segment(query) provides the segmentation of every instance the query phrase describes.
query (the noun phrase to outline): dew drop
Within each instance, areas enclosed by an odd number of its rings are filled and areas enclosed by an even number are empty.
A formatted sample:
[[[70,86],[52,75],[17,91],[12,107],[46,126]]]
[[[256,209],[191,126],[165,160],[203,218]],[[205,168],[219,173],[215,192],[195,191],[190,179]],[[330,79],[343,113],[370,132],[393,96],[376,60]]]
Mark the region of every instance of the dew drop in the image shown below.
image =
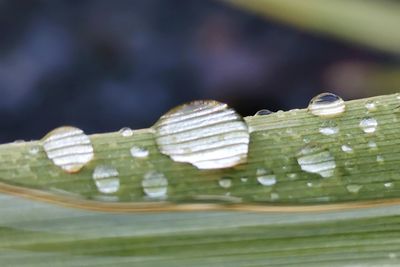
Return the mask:
[[[308,108],[311,114],[321,117],[333,117],[338,116],[344,112],[345,110],[345,102],[338,96],[334,94],[330,93],[323,93],[314,97],[310,102]]]
[[[341,146],[341,150],[346,153],[353,153],[353,150],[349,145],[345,144]]]
[[[55,129],[45,136],[43,140],[43,146],[48,158],[52,160],[55,165],[61,168],[65,171],[71,173],[77,172],[83,168],[87,163],[91,161],[94,155],[93,147],[89,138],[82,130],[74,127],[65,126]]]
[[[324,178],[333,176],[336,165],[335,160],[331,153],[327,150],[325,150],[317,146],[313,145],[308,145],[301,149],[297,156],[297,161],[300,166],[302,170],[310,173],[314,173],[318,174]]]
[[[222,178],[218,181],[219,185],[223,188],[230,188],[232,185],[232,180],[229,178],[223,177],[225,178]]]
[[[373,141],[372,140],[368,142],[368,146],[369,148],[374,150],[377,149],[377,144]]]
[[[287,176],[289,179],[293,180],[297,179],[298,176],[297,173],[288,173]]]
[[[362,130],[366,133],[373,133],[375,132],[378,125],[378,123],[376,119],[370,117],[366,117],[361,120],[359,125]]]
[[[381,164],[384,163],[384,157],[381,155],[377,155],[376,157],[376,161]]]
[[[376,103],[375,101],[371,100],[370,100],[365,103],[365,107],[368,111],[372,112],[377,110]]]
[[[319,131],[321,134],[328,135],[334,135],[338,133],[339,132],[339,128],[338,128],[336,123],[333,121],[324,121],[319,129]]]
[[[103,193],[108,194],[116,193],[119,189],[120,185],[119,174],[116,168],[110,166],[104,165],[100,165],[95,168],[95,169],[92,176],[99,191],[99,192]]]
[[[132,156],[132,157],[137,158],[144,158],[148,157],[149,153],[150,152],[146,149],[142,147],[134,146],[130,149],[130,152]]]
[[[247,161],[247,157],[249,144],[249,131],[247,126],[242,117],[226,105],[215,101],[196,101],[178,107],[170,111],[161,117],[154,127],[156,131],[156,140],[158,147],[162,153],[171,157],[174,161],[190,163],[200,169],[211,169],[228,168]]]
[[[391,182],[386,182],[388,183],[384,183],[384,187],[386,188],[390,188],[393,187],[393,183]]]
[[[166,177],[161,173],[155,172],[156,171],[151,171],[147,173],[146,173],[143,178],[142,183],[143,190],[146,195],[151,198],[162,198],[166,197],[167,193],[168,181]]]
[[[248,182],[248,178],[246,177],[242,177],[240,178],[241,182],[245,183]]]
[[[32,155],[37,155],[38,154],[40,150],[38,146],[34,146],[29,149],[29,153]]]
[[[279,200],[279,194],[275,192],[272,192],[270,195],[270,197],[272,201],[276,201]]]
[[[123,127],[125,128],[120,129],[119,133],[124,137],[131,137],[133,135],[133,131],[132,129],[128,127]]]
[[[269,115],[273,113],[273,112],[267,109],[263,109],[261,110],[260,110],[255,113],[255,116],[260,116]]]
[[[266,186],[271,186],[275,184],[276,184],[276,177],[272,172],[265,169],[260,168],[256,170],[257,180],[261,185]]]
[[[350,193],[358,193],[362,187],[362,185],[350,184],[351,185],[347,185],[346,188]]]
[[[311,182],[307,182],[307,187],[313,187],[313,183]]]

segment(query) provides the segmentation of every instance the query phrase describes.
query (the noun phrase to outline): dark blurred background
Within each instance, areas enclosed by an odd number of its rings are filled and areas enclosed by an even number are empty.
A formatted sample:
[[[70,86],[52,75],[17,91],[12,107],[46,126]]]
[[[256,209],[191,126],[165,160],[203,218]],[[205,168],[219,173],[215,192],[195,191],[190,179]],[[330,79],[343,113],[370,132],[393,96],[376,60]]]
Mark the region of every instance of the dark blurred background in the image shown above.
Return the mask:
[[[260,12],[252,12],[261,10],[274,11],[271,6],[254,5],[250,9],[215,0],[128,0],[36,1],[0,0],[0,142],[7,142],[19,139],[39,139],[52,129],[62,125],[75,125],[89,133],[114,131],[125,126],[136,128],[150,127],[164,112],[177,105],[196,99],[215,99],[229,104],[244,116],[253,115],[257,110],[265,108],[273,111],[306,107],[310,98],[323,91],[334,92],[346,99],[351,99],[396,92],[400,87],[400,58],[394,41],[384,40],[389,46],[377,46],[374,41],[386,38],[377,36],[364,44],[351,34],[332,33],[329,27],[325,32],[302,25]],[[398,39],[398,26],[389,36]],[[300,16],[295,12],[283,11],[284,15]],[[381,1],[393,4],[397,1]],[[364,25],[366,30],[372,25]]]

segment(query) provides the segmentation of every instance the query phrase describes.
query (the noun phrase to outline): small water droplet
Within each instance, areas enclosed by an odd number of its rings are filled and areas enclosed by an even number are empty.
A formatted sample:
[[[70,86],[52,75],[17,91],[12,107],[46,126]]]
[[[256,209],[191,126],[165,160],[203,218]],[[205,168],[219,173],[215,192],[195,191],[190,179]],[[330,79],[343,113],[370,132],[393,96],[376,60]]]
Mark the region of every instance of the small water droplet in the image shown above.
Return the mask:
[[[114,193],[118,191],[120,186],[119,174],[116,168],[110,166],[104,165],[100,165],[95,168],[95,169],[92,176],[98,189],[100,193],[110,194]]]
[[[384,183],[384,187],[389,188],[393,187],[393,183],[391,182],[386,182],[388,183]]]
[[[338,96],[334,94],[330,93],[323,93],[318,95],[311,100],[309,104],[308,109],[313,115],[321,117],[333,117],[337,116],[341,114],[345,111],[345,102]]]
[[[43,140],[43,146],[48,158],[52,160],[55,165],[61,168],[65,171],[71,173],[77,172],[83,168],[87,163],[91,161],[94,155],[93,148],[89,137],[80,129],[66,126],[55,129],[45,136]]]
[[[390,259],[396,259],[397,258],[397,254],[395,253],[389,253],[388,256]]]
[[[358,193],[361,189],[363,186],[361,185],[351,184],[346,186],[347,190],[351,193]]]
[[[156,171],[151,171],[147,173],[146,173],[143,178],[142,183],[143,190],[148,197],[153,198],[162,198],[166,197],[167,193],[168,181],[166,177],[161,173],[155,172]]]
[[[241,182],[245,183],[248,182],[248,178],[246,177],[242,177],[240,178]]]
[[[310,138],[306,137],[304,137],[303,140],[303,142],[307,144],[311,142]]]
[[[171,157],[174,161],[190,163],[200,169],[215,169],[232,167],[239,164],[247,161],[248,148],[250,139],[248,127],[243,118],[225,104],[214,101],[196,101],[178,107],[170,111],[161,117],[154,127],[156,131],[156,141],[160,152]]]
[[[366,102],[365,105],[366,109],[371,112],[375,111],[377,110],[376,103],[375,101],[371,100],[370,100]]]
[[[288,173],[287,176],[289,179],[293,180],[297,179],[298,175],[295,173]]]
[[[381,155],[377,155],[376,157],[376,161],[381,164],[384,163],[384,157]]]
[[[267,109],[263,109],[261,110],[260,110],[255,113],[255,116],[260,116],[269,115],[273,113],[273,112]]]
[[[375,132],[378,125],[378,124],[377,120],[371,117],[366,117],[361,120],[359,125],[362,130],[366,133],[373,133]]]
[[[327,150],[325,150],[318,146],[314,145],[308,145],[301,149],[297,156],[297,161],[300,166],[302,170],[310,173],[314,173],[318,174],[324,178],[333,176],[336,165],[335,160],[331,153]]]
[[[272,192],[270,195],[270,197],[272,201],[276,201],[279,200],[279,194],[275,192]]]
[[[319,129],[319,131],[321,134],[328,135],[333,135],[338,133],[339,132],[339,128],[338,128],[336,123],[333,121],[324,121]]]
[[[346,153],[353,153],[353,150],[349,145],[345,144],[341,146],[341,150]]]
[[[373,141],[372,140],[368,142],[368,147],[373,150],[377,149],[377,144]]]
[[[256,173],[257,177],[257,181],[262,185],[267,186],[271,186],[275,184],[276,184],[276,177],[272,172],[265,169],[259,168]]]
[[[229,178],[223,177],[225,178],[222,178],[218,181],[219,185],[223,188],[230,188],[232,185],[232,180]]]
[[[130,149],[130,152],[132,156],[132,157],[137,158],[144,158],[148,157],[149,153],[150,152],[146,149],[142,147],[134,146]]]
[[[307,187],[313,187],[313,183],[311,182],[307,182]]]
[[[133,135],[133,131],[132,129],[128,127],[123,127],[125,128],[120,129],[119,133],[124,137],[131,137]]]
[[[29,153],[32,155],[37,155],[38,154],[40,150],[38,146],[34,146],[29,149]]]

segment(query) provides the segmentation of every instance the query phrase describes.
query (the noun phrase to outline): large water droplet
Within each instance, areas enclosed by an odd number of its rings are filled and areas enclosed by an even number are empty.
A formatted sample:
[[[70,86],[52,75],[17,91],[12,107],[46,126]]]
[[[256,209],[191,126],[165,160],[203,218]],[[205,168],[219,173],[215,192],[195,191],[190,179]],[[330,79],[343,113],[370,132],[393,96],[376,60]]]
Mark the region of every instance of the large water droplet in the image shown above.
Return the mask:
[[[297,161],[300,166],[302,170],[311,173],[315,173],[325,178],[333,176],[336,165],[335,160],[331,153],[327,150],[325,150],[318,146],[314,145],[308,145],[301,149],[297,156]]]
[[[346,186],[347,190],[351,193],[358,193],[363,186],[361,185],[351,184]]]
[[[212,169],[232,167],[238,164],[246,162],[249,143],[249,133],[248,128],[242,117],[226,105],[215,101],[196,101],[178,107],[163,115],[155,125],[156,133],[156,141],[161,153],[165,154],[171,157],[174,161],[190,163],[200,169]]]
[[[339,132],[339,128],[338,128],[336,123],[333,121],[324,121],[319,129],[319,131],[321,134],[328,135],[333,135],[338,133]]]
[[[232,185],[232,180],[230,178],[225,177],[221,178],[218,182],[219,184],[222,188],[230,188]]]
[[[266,186],[271,186],[275,184],[276,184],[276,175],[275,175],[270,171],[262,168],[258,168],[256,172],[257,180],[261,185]]]
[[[311,100],[309,104],[308,109],[311,113],[311,114],[322,117],[333,117],[338,116],[344,112],[345,110],[345,104],[343,100],[338,96],[334,94],[330,93],[323,93],[318,95]]]
[[[52,160],[54,164],[61,168],[65,171],[70,173],[77,172],[85,166],[94,157],[93,147],[89,138],[82,130],[74,127],[69,127],[61,127],[54,130],[44,137],[43,142],[43,146],[48,158]]]
[[[167,193],[168,181],[166,177],[161,173],[155,172],[156,171],[151,171],[147,173],[146,173],[143,178],[142,183],[143,190],[148,197],[153,198],[162,198],[166,197]]]
[[[255,116],[260,116],[269,115],[273,113],[273,112],[267,109],[263,109],[261,110],[260,110],[255,113]]]
[[[128,127],[123,127],[125,128],[120,129],[119,133],[124,137],[129,137],[133,135],[133,131],[132,129]]]
[[[144,158],[148,157],[149,153],[150,152],[146,149],[142,147],[134,146],[130,149],[130,152],[132,156],[132,157],[137,158]]]
[[[120,186],[119,174],[117,170],[113,167],[105,165],[100,165],[95,168],[95,169],[92,176],[98,189],[101,193],[109,194],[114,193],[118,191]]]
[[[361,120],[359,125],[362,130],[366,133],[374,133],[376,131],[378,124],[377,120],[371,117],[366,117]]]

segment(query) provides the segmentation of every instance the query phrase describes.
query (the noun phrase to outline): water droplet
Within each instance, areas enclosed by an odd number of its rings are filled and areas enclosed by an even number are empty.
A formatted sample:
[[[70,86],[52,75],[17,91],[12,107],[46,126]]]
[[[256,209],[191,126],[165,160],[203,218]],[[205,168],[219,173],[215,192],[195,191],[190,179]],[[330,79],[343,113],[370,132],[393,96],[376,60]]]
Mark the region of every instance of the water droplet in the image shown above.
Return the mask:
[[[166,197],[167,193],[168,181],[166,177],[161,173],[155,172],[156,171],[151,171],[147,173],[146,173],[143,178],[142,183],[143,190],[148,197],[153,198],[162,198]]]
[[[323,93],[318,95],[311,100],[309,104],[308,109],[311,113],[311,114],[322,117],[333,117],[337,116],[341,114],[345,111],[345,104],[343,100],[338,96],[334,94],[330,93]]]
[[[319,129],[319,131],[321,134],[328,135],[333,135],[338,133],[339,132],[339,128],[338,128],[336,123],[333,121],[324,121]]]
[[[279,194],[275,192],[272,192],[270,195],[270,197],[272,201],[276,201],[279,200]]]
[[[381,155],[377,155],[376,157],[376,161],[381,164],[384,163],[384,157]]]
[[[267,109],[263,109],[261,110],[260,110],[255,113],[255,116],[260,116],[269,115],[273,113],[273,112]]]
[[[362,187],[362,185],[351,184],[346,186],[347,190],[351,193],[358,193]]]
[[[395,253],[389,253],[388,256],[390,259],[396,259],[397,258],[397,254]]]
[[[393,187],[393,183],[391,182],[386,182],[388,183],[384,183],[384,187],[386,188],[390,188]]]
[[[232,185],[232,180],[229,178],[223,177],[225,178],[222,178],[218,181],[219,185],[223,188],[230,188]]]
[[[349,145],[345,144],[341,146],[341,150],[346,153],[353,153],[353,150]]]
[[[368,146],[369,148],[374,150],[377,149],[377,144],[373,141],[372,140],[368,142]]]
[[[365,106],[368,111],[372,112],[377,110],[376,103],[375,101],[371,100],[370,100],[366,102]]]
[[[288,173],[287,176],[289,179],[294,180],[296,179],[298,175],[295,173]]]
[[[246,177],[242,177],[240,178],[241,182],[245,183],[248,182],[248,178]]]
[[[361,120],[359,125],[362,130],[366,133],[373,133],[375,132],[378,125],[378,123],[376,119],[370,117],[366,117]]]
[[[190,163],[200,169],[214,169],[231,167],[247,161],[247,157],[249,142],[249,133],[248,128],[242,117],[226,105],[215,101],[197,101],[177,107],[161,117],[154,127],[156,131],[156,141],[161,153],[165,154],[171,157],[174,161]]]
[[[304,137],[303,140],[303,142],[307,144],[311,142],[310,138],[306,137]]]
[[[313,183],[311,182],[307,182],[307,187],[313,187]]]
[[[29,149],[29,153],[32,155],[37,155],[38,154],[40,150],[38,146],[34,146]]]
[[[148,157],[149,153],[150,152],[146,149],[142,147],[133,146],[130,150],[130,152],[132,156],[132,157],[137,158],[144,158]]]
[[[275,184],[276,184],[276,177],[272,172],[265,169],[260,168],[256,170],[257,180],[261,185],[266,186],[271,186]]]
[[[117,170],[113,167],[105,165],[100,165],[95,168],[95,169],[92,176],[98,189],[100,193],[110,194],[114,193],[118,191],[120,186],[119,174]]]
[[[125,128],[120,129],[119,133],[124,137],[131,137],[133,135],[133,131],[132,129],[128,127],[123,127]]]
[[[300,166],[302,170],[310,173],[314,173],[318,174],[324,178],[333,176],[336,165],[335,160],[331,153],[327,150],[325,150],[317,146],[313,145],[308,145],[301,149],[297,156],[297,161]]]
[[[43,146],[48,158],[52,160],[55,165],[61,167],[65,171],[71,173],[77,172],[83,168],[94,156],[93,147],[89,138],[83,131],[77,128],[65,126],[67,127],[61,127],[54,130],[44,137],[43,142]]]

